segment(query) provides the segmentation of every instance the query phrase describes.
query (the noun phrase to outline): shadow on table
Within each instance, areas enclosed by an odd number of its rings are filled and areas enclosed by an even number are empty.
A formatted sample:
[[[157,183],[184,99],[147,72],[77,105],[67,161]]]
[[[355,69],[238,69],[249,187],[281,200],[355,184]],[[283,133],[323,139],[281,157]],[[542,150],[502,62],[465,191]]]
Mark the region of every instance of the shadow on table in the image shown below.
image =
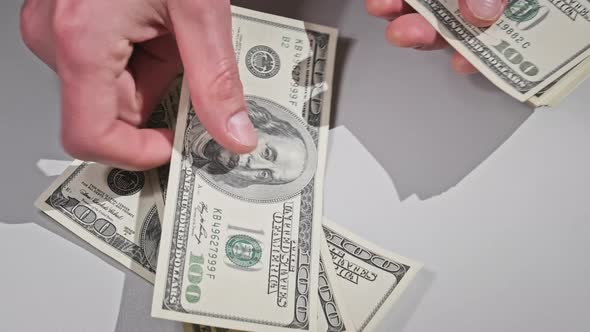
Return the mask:
[[[535,111],[529,106],[519,102],[497,88],[483,76],[478,74],[467,77],[459,77],[449,69],[450,50],[436,53],[415,53],[412,57],[406,53],[417,51],[382,46],[383,50],[375,50],[381,41],[372,42],[359,37],[353,53],[354,58],[341,74],[344,78],[337,116],[337,125],[343,124],[363,143],[389,174],[395,184],[398,196],[402,201],[415,194],[422,200],[441,195],[457,185],[508,140],[529,117]],[[371,59],[363,62],[362,69],[357,66],[361,58]],[[351,87],[351,79],[360,81]]]
[[[350,53],[355,44],[356,40],[351,38],[341,36],[339,37],[335,62],[335,68],[333,80],[333,85],[330,91],[332,94],[332,111],[330,117],[330,128],[337,126],[339,115],[339,104],[341,93],[342,83],[341,85],[342,75],[346,67],[346,64],[349,58]]]
[[[151,317],[151,310],[153,291],[153,285],[146,281],[142,278],[130,271],[126,271],[126,276],[124,284],[118,318],[115,332],[131,332],[135,331],[142,332],[183,332],[182,323],[166,320],[154,318]]]

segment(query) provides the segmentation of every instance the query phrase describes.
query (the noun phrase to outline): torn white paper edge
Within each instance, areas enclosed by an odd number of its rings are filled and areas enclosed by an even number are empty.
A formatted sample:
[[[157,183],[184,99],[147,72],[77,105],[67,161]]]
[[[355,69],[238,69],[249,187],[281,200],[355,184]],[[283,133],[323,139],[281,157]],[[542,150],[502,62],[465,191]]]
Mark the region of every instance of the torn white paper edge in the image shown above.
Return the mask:
[[[38,168],[45,176],[52,177],[57,176],[61,174],[66,170],[68,166],[72,165],[74,163],[81,163],[80,161],[64,160],[40,159],[36,164]]]

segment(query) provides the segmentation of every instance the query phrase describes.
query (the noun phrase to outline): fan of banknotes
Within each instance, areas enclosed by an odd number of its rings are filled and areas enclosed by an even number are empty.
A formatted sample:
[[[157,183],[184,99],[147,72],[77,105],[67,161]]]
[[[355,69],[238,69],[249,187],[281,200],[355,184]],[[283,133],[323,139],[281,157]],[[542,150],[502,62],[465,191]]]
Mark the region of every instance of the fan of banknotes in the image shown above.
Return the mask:
[[[233,7],[233,39],[249,115],[258,133],[258,146],[254,152],[244,155],[230,154],[212,139],[194,113],[187,88],[182,77],[178,78],[151,117],[148,127],[175,129],[174,151],[170,165],[145,172],[133,172],[89,162],[74,162],[34,203],[50,217],[118,262],[154,284],[152,311],[154,317],[186,322],[185,331],[370,331],[375,329],[420,269],[419,263],[379,248],[322,216],[322,199],[337,33],[330,28]],[[440,3],[435,0],[409,0],[411,4],[437,27],[442,34],[500,88],[520,100],[549,105],[563,96],[589,74],[588,34],[580,35],[583,25],[588,23],[588,12],[582,4],[568,14],[555,7],[555,0],[519,0],[511,3],[497,25],[485,31],[467,25],[459,16],[455,1]]]
[[[233,8],[233,37],[249,115],[257,130],[259,142],[255,151],[246,155],[234,155],[221,148],[206,131],[193,111],[187,88],[179,76],[147,124],[154,128],[173,128],[176,132],[173,155],[170,165],[146,172],[132,172],[95,163],[77,162],[67,169],[36,202],[37,206],[52,218],[106,254],[154,284],[152,311],[154,317],[186,322],[186,331],[369,331],[375,328],[420,269],[420,264],[383,250],[322,217],[322,188],[327,148],[331,88],[337,37],[333,29],[237,8]]]

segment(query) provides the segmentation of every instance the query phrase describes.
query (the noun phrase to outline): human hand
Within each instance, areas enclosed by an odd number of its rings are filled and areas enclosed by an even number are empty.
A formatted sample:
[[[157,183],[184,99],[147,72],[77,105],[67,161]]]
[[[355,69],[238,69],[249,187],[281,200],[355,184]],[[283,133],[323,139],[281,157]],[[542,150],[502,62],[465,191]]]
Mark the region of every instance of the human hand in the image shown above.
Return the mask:
[[[131,170],[144,170],[163,164],[170,160],[174,134],[170,130],[141,128],[172,81],[184,66],[185,77],[189,83],[192,100],[200,120],[220,145],[235,153],[247,153],[256,146],[256,134],[248,116],[232,44],[230,0],[132,0],[128,1],[106,0],[26,0],[21,11],[21,33],[26,46],[59,75],[61,88],[62,118],[61,139],[65,150],[78,159],[95,161]]]
[[[374,16],[386,19],[391,21],[386,30],[386,36],[389,42],[396,46],[424,50],[433,50],[445,48],[449,45],[444,38],[440,36],[424,17],[417,13],[404,0],[365,0],[368,13]],[[459,0],[459,6],[462,16],[470,23],[478,27],[486,27],[492,25],[501,15],[508,0]],[[452,58],[452,68],[459,73],[468,74],[477,72],[476,68],[456,51]]]

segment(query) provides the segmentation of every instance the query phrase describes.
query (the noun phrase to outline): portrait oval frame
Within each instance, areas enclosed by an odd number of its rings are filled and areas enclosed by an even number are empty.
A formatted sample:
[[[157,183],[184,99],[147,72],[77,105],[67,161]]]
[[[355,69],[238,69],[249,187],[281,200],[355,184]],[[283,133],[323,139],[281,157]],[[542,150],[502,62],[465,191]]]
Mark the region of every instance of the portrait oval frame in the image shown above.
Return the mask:
[[[317,167],[318,158],[316,145],[312,135],[308,129],[308,124],[301,118],[285,107],[271,100],[257,96],[247,95],[245,97],[247,101],[252,101],[265,108],[274,116],[282,120],[289,122],[300,134],[303,140],[307,154],[307,161],[304,169],[301,175],[293,181],[286,184],[275,185],[261,184],[254,184],[244,188],[236,188],[216,180],[215,176],[195,167],[195,172],[209,185],[224,194],[239,200],[255,203],[268,203],[284,201],[300,194],[303,189],[311,182],[315,175]],[[195,118],[193,120],[200,121]]]

